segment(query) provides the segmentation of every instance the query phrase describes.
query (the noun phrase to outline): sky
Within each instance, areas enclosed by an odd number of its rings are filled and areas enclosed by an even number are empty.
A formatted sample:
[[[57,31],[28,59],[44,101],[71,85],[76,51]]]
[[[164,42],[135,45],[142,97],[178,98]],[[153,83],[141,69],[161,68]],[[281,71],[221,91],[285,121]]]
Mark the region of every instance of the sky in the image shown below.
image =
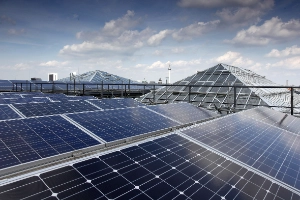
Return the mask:
[[[165,82],[168,72],[168,66],[171,65],[171,83],[221,63],[249,69],[279,84],[285,85],[287,79],[291,85],[300,86],[300,0],[294,0],[141,0],[36,0],[0,0],[0,79],[21,80],[27,80],[33,77],[37,77],[47,80],[47,73],[58,73],[59,78],[68,77],[70,72],[76,72],[80,74],[88,71],[99,70],[136,80],[156,81],[160,78]]]

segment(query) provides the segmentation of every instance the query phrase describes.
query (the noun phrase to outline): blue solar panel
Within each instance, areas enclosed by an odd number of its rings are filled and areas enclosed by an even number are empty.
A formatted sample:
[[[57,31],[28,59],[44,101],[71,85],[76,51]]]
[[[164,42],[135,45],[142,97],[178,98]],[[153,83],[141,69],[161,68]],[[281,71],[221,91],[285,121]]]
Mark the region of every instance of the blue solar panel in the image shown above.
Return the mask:
[[[300,119],[291,115],[282,113],[265,107],[261,107],[253,109],[251,111],[241,112],[239,114],[243,115],[262,122],[278,127],[289,131],[295,133],[299,134],[300,132]]]
[[[184,124],[199,121],[206,119],[212,118],[218,116],[217,114],[202,108],[195,107],[194,105],[187,103],[178,103],[176,104],[169,104],[152,106],[148,106],[147,108],[164,115],[171,118]]]
[[[129,108],[125,109],[111,110],[96,112],[81,113],[75,114],[68,114],[67,116],[104,140],[108,142],[143,134],[155,131],[163,130],[167,128],[173,127],[179,125],[179,123],[164,117],[142,107],[135,108]]]
[[[7,105],[0,105],[0,120],[13,119],[21,118],[18,114]]]
[[[300,189],[300,179],[297,177],[300,169],[300,147],[299,149],[300,140],[299,135],[295,134],[265,123],[251,119],[245,116],[247,112],[252,113],[252,110],[244,111],[244,114],[235,114],[199,125],[182,131],[181,132],[188,136],[223,153],[248,165],[295,188]]]
[[[166,137],[143,143],[104,155],[76,163],[71,166],[67,166],[50,171],[42,173],[38,176],[31,177],[15,182],[6,185],[0,186],[0,199],[6,200],[25,199],[29,197],[33,199],[82,199],[88,200],[93,199],[183,199],[209,199],[213,200],[218,199],[241,199],[245,200],[250,199],[299,199],[300,197],[296,193],[281,186],[275,181],[267,179],[200,146],[177,135],[171,135]]]
[[[96,145],[100,143],[70,123],[60,116],[53,116],[49,117],[32,118],[19,120],[4,121],[0,122],[0,169],[6,168],[12,166],[60,154],[78,149],[80,149]]]
[[[88,111],[92,111],[99,110],[98,108],[84,101],[69,101],[65,102],[57,102],[41,103],[37,103],[17,104],[12,105],[16,108],[23,114],[27,117],[38,116],[51,115],[69,113],[79,112]]]
[[[86,100],[89,102],[103,109],[110,109],[123,108],[134,107],[145,106],[145,105],[139,102],[138,102],[131,98],[117,98],[113,99],[106,99],[96,100],[98,99],[92,100]]]

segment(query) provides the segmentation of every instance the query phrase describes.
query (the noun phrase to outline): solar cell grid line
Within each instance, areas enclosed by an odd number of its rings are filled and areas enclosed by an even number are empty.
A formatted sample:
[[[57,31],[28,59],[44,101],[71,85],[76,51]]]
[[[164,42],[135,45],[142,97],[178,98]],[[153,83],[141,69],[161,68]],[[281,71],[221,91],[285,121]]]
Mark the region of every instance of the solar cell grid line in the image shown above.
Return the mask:
[[[210,111],[208,111],[202,108],[195,107],[195,106],[188,103],[175,103],[173,104],[169,104],[152,106],[148,106],[147,108],[154,111],[171,118],[184,124],[186,123],[190,123],[207,119],[218,116],[217,114]]]
[[[26,163],[53,156],[80,149],[83,149],[97,145],[101,143],[88,135],[64,119],[60,116],[53,116],[49,117],[27,118],[28,119],[4,121],[0,122],[0,141],[4,144],[0,144],[0,155],[1,160],[0,165],[0,170],[6,168],[14,166],[22,163]]]
[[[125,147],[100,154],[100,156],[94,156],[82,161],[73,162],[50,171],[40,172],[35,176],[0,186],[0,198],[4,200],[9,199],[18,199],[17,197],[10,195],[15,193],[19,195],[23,198],[33,195],[38,198],[43,195],[59,199],[178,199],[279,199],[300,199],[298,194],[279,185],[275,181],[271,181],[227,159],[176,134],[172,134],[150,141],[144,141],[131,146]],[[19,192],[33,183],[39,183],[41,187],[33,187],[25,193]]]
[[[21,116],[20,116],[12,109],[7,105],[0,105],[0,120],[14,119],[21,118]]]
[[[194,139],[203,145],[207,145],[212,148],[242,162],[247,165],[259,170],[264,173],[279,180],[290,186],[300,189],[300,180],[297,179],[300,166],[300,155],[298,145],[300,141],[299,135],[284,130],[255,120],[249,121],[247,118],[240,115],[230,115],[232,116],[216,120],[213,122],[208,122],[180,132]],[[218,126],[222,128],[218,129],[211,128]],[[247,126],[241,131],[240,127]]]
[[[155,113],[146,109],[143,107],[137,107],[135,108],[117,109],[115,110],[99,111],[83,113],[71,114],[66,114],[66,116],[70,118],[77,123],[85,128],[105,141],[108,142],[116,141],[122,139],[161,130],[181,125],[173,121]]]

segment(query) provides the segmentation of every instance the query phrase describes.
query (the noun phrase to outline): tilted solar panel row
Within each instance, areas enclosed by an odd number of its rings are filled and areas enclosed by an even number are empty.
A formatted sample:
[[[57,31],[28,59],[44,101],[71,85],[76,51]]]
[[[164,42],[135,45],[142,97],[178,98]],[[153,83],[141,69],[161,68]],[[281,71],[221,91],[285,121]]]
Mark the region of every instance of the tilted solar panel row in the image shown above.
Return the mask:
[[[87,111],[92,111],[99,110],[97,107],[93,106],[87,102],[83,101],[69,101],[65,102],[57,102],[41,103],[37,103],[17,104],[12,105],[23,114],[27,117],[39,116],[54,115],[58,114],[71,113]]]
[[[48,117],[44,117],[14,120],[0,122],[0,169],[2,169],[21,164],[61,154],[79,149],[81,149],[100,144],[100,142],[90,136],[60,116],[52,116]]]
[[[4,120],[13,119],[21,118],[12,108],[7,105],[0,105],[0,120]]]
[[[253,114],[253,110],[248,110],[221,118],[190,128],[180,131],[185,135],[189,136],[202,144],[241,162],[260,171],[266,175],[274,178],[300,191],[300,180],[299,176],[300,166],[300,136],[293,133],[269,124],[252,119],[246,116]]]
[[[300,132],[300,119],[291,115],[286,114],[264,107],[258,107],[260,108],[253,109],[250,111],[240,113],[247,117],[275,126],[289,131],[295,133],[299,134]]]
[[[4,121],[0,124],[1,129],[0,136],[2,146],[0,153],[3,156],[0,168],[5,168],[29,162],[80,149],[99,144],[101,144],[92,138],[86,132],[97,138],[97,140],[109,146],[118,143],[122,143],[139,138],[169,131],[173,128],[181,127],[184,123],[179,122],[156,113],[144,107],[137,107],[135,108],[119,109],[113,110],[75,113],[70,114],[44,117],[30,118],[20,120]],[[189,106],[194,107],[193,105],[185,104],[186,111],[182,110],[182,114],[185,115],[189,112]],[[41,110],[43,108],[38,108],[40,112],[46,113]],[[172,108],[172,104],[166,107]],[[196,115],[195,121],[199,120]],[[78,129],[78,127],[86,131]],[[40,104],[45,105],[46,103]]]
[[[133,107],[145,106],[145,104],[143,104],[131,98],[115,98],[113,99],[105,99],[97,100],[99,99],[87,100],[87,101],[94,105],[95,105],[100,108],[105,110],[108,109],[124,108]]]
[[[173,104],[158,105],[152,106],[147,106],[147,108],[163,115],[171,118],[181,123],[191,123],[199,121],[206,119],[210,119],[218,116],[217,114],[202,108],[196,107],[188,103],[175,103]]]
[[[65,115],[82,126],[96,135],[105,141],[109,142],[118,140],[143,134],[173,128],[171,127],[179,126],[180,124],[172,120],[155,113],[142,107],[135,108],[131,108],[102,111],[72,114]]]
[[[0,186],[0,199],[6,200],[25,199],[94,199],[194,199],[241,199],[245,200],[250,199],[299,199],[300,197],[293,191],[287,189],[276,182],[263,177],[229,160],[178,135],[173,134],[155,140],[141,143],[137,145],[121,149],[120,151],[115,151],[68,165],[57,169],[38,173],[34,176],[25,178],[16,182]]]

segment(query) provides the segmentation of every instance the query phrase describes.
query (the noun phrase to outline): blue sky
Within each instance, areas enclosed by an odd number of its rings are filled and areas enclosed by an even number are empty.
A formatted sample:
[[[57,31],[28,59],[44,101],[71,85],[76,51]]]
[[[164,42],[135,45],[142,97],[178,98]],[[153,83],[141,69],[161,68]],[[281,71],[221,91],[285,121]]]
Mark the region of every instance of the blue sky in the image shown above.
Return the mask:
[[[53,72],[58,73],[59,78],[67,77],[70,72],[77,71],[81,73],[97,69],[136,80],[156,81],[161,77],[164,81],[168,75],[168,64],[172,67],[171,82],[181,79],[219,63],[224,63],[249,69],[268,78],[277,83],[284,84],[288,79],[290,84],[300,85],[300,1],[296,0],[170,0],[88,0],[84,1],[70,0],[0,0],[0,79],[28,79],[32,77],[40,77],[45,81],[48,73]]]

